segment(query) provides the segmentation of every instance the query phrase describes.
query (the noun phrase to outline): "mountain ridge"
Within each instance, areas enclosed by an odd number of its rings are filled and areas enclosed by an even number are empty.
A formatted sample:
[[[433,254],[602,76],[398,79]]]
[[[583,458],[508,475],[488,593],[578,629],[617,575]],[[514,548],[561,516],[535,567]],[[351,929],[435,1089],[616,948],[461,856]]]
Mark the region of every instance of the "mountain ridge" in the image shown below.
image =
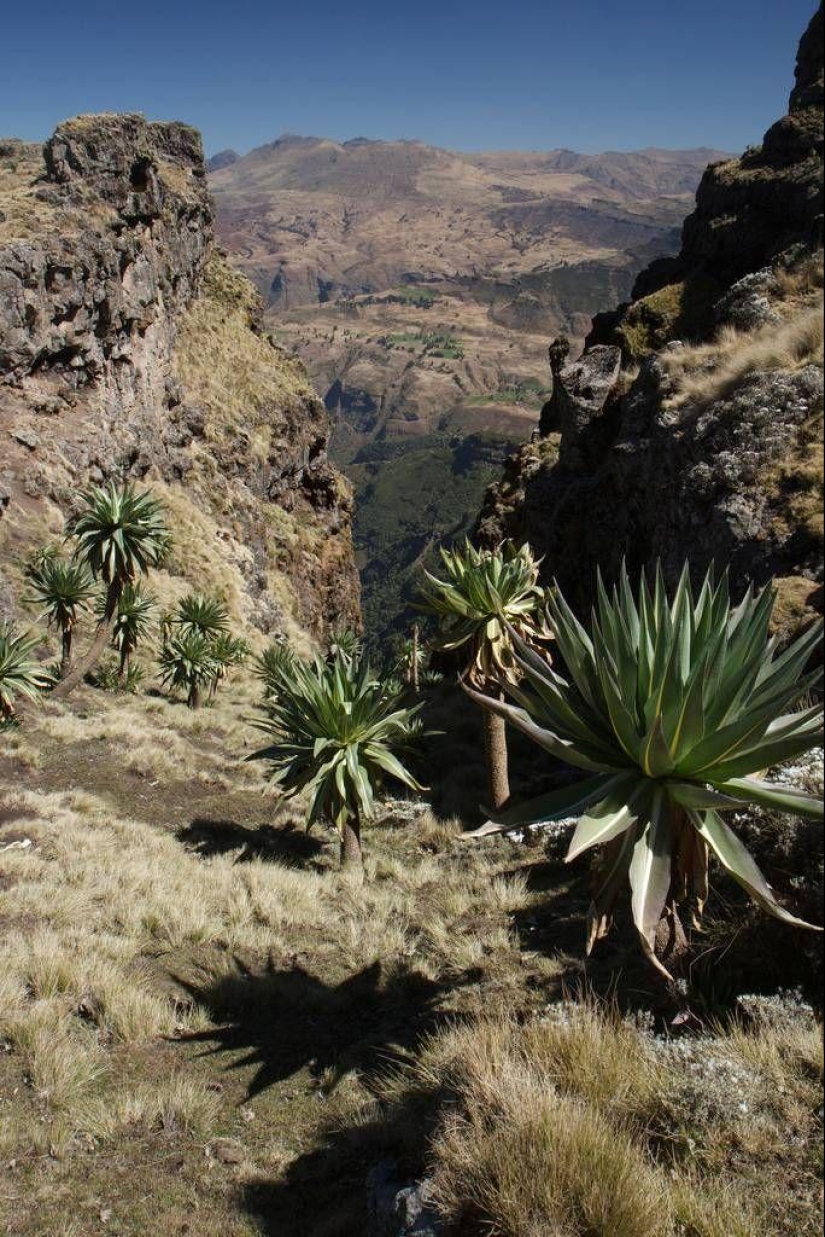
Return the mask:
[[[495,463],[536,425],[547,382],[546,345],[558,332],[582,341],[596,311],[628,296],[636,275],[653,258],[676,251],[679,233],[709,152],[582,155],[570,151],[457,153],[415,142],[349,141],[284,135],[210,174],[219,235],[232,260],[252,280],[267,306],[266,320],[279,341],[304,361],[333,420],[332,452],[357,487],[356,542],[363,573],[367,628],[375,630],[405,608],[401,595],[427,546],[468,532],[486,486],[496,478]],[[394,579],[392,598],[383,590]]]

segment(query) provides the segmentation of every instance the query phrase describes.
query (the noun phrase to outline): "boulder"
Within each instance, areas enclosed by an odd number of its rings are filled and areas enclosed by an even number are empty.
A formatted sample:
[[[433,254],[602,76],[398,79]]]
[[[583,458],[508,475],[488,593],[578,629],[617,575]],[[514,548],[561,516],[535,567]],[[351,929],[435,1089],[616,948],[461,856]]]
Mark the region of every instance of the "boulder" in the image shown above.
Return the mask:
[[[370,1170],[367,1179],[368,1237],[444,1237],[444,1228],[432,1204],[428,1181],[404,1185],[398,1180],[397,1165],[392,1161],[381,1161]]]

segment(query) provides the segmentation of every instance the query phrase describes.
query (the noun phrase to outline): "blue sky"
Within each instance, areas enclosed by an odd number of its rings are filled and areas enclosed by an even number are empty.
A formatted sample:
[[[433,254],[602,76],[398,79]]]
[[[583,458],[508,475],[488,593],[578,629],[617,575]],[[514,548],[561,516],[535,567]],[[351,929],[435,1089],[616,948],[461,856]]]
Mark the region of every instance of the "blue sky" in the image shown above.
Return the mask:
[[[693,0],[690,5],[664,0],[514,0],[510,3],[418,0],[408,4],[353,0],[290,0],[183,3],[140,0],[130,5],[98,0],[12,2],[3,17],[0,83],[0,133],[35,140],[48,135],[60,119],[80,112],[133,110],[154,118],[183,119],[202,129],[208,154],[228,146],[243,151],[287,132],[333,137],[415,138],[456,149],[549,149],[563,146],[585,151],[707,145],[736,152],[756,140],[785,109],[798,40],[816,6],[815,0]]]

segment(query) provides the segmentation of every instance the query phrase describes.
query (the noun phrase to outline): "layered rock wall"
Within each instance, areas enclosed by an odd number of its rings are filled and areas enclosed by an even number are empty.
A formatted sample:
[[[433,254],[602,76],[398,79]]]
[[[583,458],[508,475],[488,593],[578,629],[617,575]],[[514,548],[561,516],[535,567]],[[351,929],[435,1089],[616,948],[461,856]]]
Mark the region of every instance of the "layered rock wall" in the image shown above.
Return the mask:
[[[57,530],[88,483],[127,477],[154,485],[165,495],[178,528],[172,567],[193,584],[223,590],[241,622],[266,633],[283,629],[312,640],[337,624],[358,622],[358,587],[350,540],[351,499],[348,488],[326,459],[327,416],[302,370],[263,334],[259,300],[246,280],[230,270],[216,244],[199,134],[182,124],[152,124],[137,116],[79,117],[60,126],[42,149],[11,141],[0,144],[0,575],[5,574],[6,609],[13,591],[14,562],[31,542]]]

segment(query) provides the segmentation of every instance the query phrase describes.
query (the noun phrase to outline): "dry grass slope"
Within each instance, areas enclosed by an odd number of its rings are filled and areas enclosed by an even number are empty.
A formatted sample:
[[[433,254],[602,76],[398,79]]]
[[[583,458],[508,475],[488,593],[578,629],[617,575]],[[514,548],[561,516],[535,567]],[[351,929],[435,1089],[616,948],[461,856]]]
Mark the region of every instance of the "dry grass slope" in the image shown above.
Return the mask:
[[[792,371],[811,364],[823,365],[823,273],[822,256],[820,252],[796,267],[779,273],[776,279],[776,291],[770,298],[775,320],[751,331],[743,331],[730,326],[723,327],[711,342],[666,354],[665,362],[676,389],[670,401],[671,407],[702,406],[723,398],[742,383],[752,373],[779,370]]]
[[[581,965],[567,954],[563,887],[543,888],[544,855],[537,843],[498,842],[471,850],[458,840],[459,821],[438,819],[422,804],[390,802],[383,822],[367,832],[367,887],[355,890],[338,870],[335,844],[303,836],[293,811],[272,798],[255,767],[238,764],[254,740],[246,723],[253,688],[235,680],[214,707],[197,716],[162,698],[80,695],[71,709],[45,709],[23,730],[0,738],[0,946],[0,1230],[18,1237],[86,1237],[106,1225],[122,1237],[180,1237],[195,1211],[201,1237],[278,1233],[280,1237],[349,1237],[364,1230],[365,1166],[389,1152],[434,1179],[439,1206],[458,1234],[488,1232],[510,1237],[804,1237],[819,1231],[817,1136],[822,1070],[821,1036],[809,1009],[786,1002],[754,1001],[735,1024],[674,1041],[655,1036],[645,1018],[622,1018],[612,1007],[566,1002],[563,991],[581,978]]]

